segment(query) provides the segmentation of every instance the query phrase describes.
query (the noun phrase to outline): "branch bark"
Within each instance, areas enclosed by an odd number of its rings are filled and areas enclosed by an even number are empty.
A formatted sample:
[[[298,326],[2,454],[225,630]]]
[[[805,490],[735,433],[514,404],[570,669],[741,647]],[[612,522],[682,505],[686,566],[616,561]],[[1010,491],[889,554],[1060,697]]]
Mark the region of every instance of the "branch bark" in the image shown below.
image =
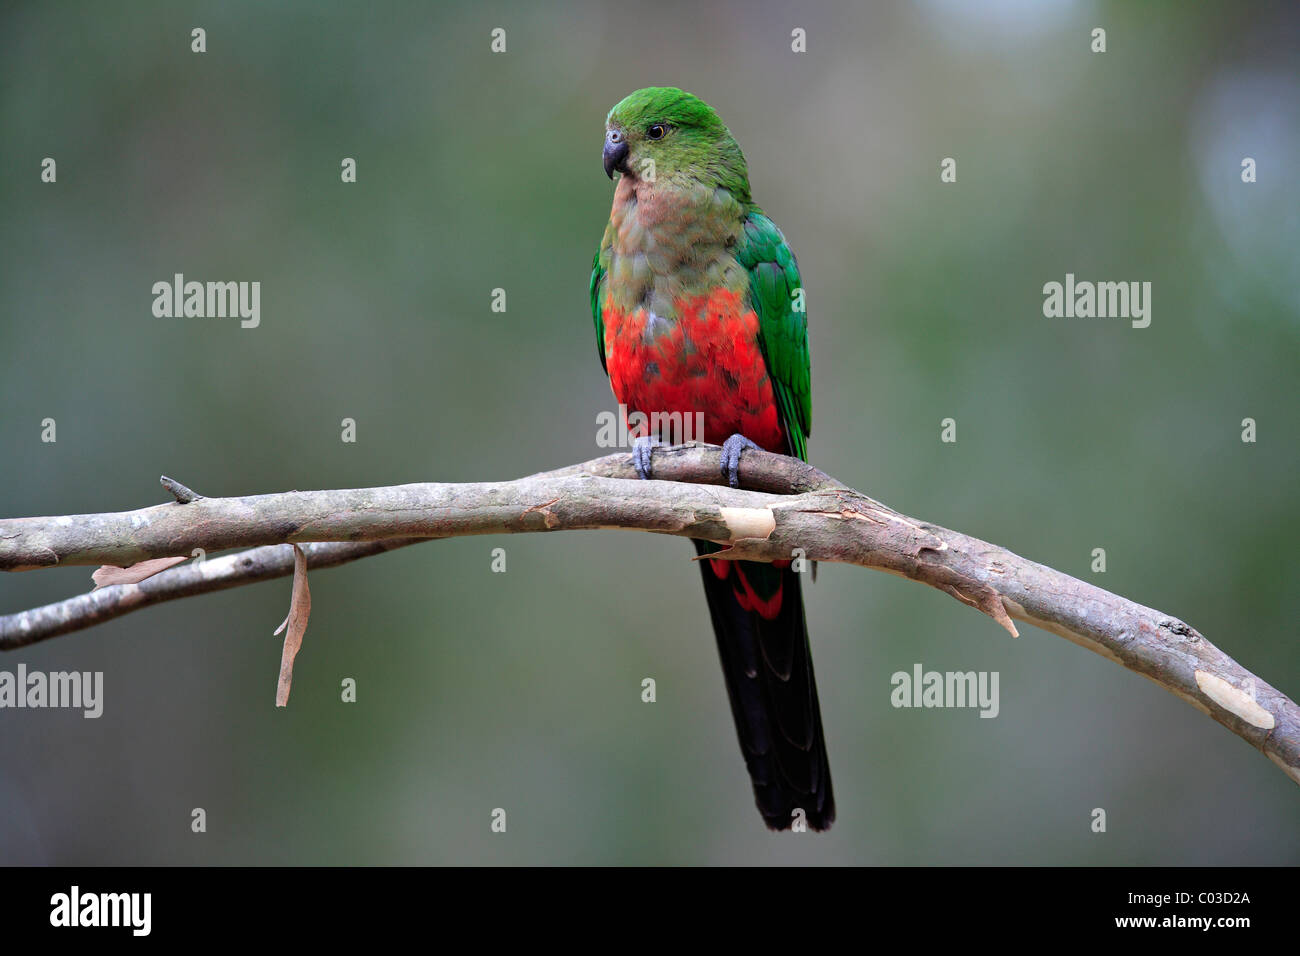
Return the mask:
[[[297,492],[237,498],[203,498],[167,478],[178,501],[132,512],[41,518],[0,519],[0,571],[22,571],[64,565],[128,565],[148,559],[238,548],[252,549],[177,566],[136,584],[116,585],[47,606],[0,617],[0,649],[10,650],[97,624],[148,605],[293,573],[293,544],[302,544],[309,569],[330,567],[423,541],[452,536],[604,528],[630,529],[712,540],[729,546],[713,557],[763,561],[789,559],[797,548],[810,560],[843,562],[890,572],[930,585],[990,616],[1015,637],[1014,619],[1042,627],[1156,682],[1242,737],[1300,784],[1300,707],[1239,664],[1182,621],[974,538],[903,515],[800,461],[764,452],[746,452],[741,463],[741,489],[724,485],[716,446],[693,444],[654,450],[654,481],[637,481],[630,454],[618,454],[508,482],[450,484],[426,483],[363,489]]]

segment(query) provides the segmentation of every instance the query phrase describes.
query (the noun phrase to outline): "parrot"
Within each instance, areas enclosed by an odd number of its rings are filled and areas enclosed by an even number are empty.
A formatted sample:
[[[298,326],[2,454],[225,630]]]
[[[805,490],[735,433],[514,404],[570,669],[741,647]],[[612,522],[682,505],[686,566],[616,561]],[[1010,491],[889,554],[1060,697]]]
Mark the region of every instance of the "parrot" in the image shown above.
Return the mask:
[[[693,437],[722,447],[721,472],[733,487],[738,486],[740,460],[745,450],[758,448],[806,460],[811,414],[811,380],[804,292],[797,261],[781,230],[753,200],[743,151],[713,108],[696,96],[675,87],[650,87],[630,93],[607,113],[602,153],[603,169],[611,181],[618,172],[609,220],[593,262],[589,289],[599,357],[626,421],[642,422],[633,438],[633,461],[639,478],[652,478],[652,448],[665,443],[644,422],[703,421],[704,434]],[[836,815],[802,597],[801,574],[788,559],[766,563],[708,558],[720,545],[694,540],[734,723],[760,815],[771,830],[828,829]]]

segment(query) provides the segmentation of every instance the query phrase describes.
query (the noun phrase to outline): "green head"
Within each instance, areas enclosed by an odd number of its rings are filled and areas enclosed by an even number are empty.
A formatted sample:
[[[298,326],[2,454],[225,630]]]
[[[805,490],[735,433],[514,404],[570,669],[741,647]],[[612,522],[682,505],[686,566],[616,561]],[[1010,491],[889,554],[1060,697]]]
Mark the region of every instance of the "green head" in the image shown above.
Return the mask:
[[[674,87],[649,87],[631,93],[611,110],[607,118],[603,157],[605,169],[610,178],[615,170],[625,175],[642,178],[653,168],[655,180],[695,180],[711,186],[725,188],[740,202],[748,204],[750,200],[746,163],[740,148],[713,108],[695,96]]]

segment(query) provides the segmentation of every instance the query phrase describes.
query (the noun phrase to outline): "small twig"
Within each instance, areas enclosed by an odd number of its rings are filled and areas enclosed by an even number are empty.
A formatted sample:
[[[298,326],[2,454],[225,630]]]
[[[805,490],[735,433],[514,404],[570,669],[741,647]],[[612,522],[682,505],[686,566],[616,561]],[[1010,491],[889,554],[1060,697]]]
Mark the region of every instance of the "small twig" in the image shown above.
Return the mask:
[[[15,650],[47,639],[96,626],[145,607],[273,579],[294,573],[294,552],[290,545],[272,545],[190,562],[171,568],[138,583],[105,587],[44,606],[0,616],[0,650]],[[302,545],[309,570],[329,568],[425,541],[415,538],[361,543],[316,543]]]
[[[188,504],[203,497],[192,490],[183,484],[166,476],[161,476],[160,482],[176,499],[179,504]]]

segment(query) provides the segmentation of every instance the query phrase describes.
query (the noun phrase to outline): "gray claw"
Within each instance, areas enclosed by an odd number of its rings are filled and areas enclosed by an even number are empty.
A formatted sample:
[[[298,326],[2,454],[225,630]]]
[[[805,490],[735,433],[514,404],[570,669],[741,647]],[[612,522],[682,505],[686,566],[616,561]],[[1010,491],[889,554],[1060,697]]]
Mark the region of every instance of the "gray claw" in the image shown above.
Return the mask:
[[[653,448],[665,444],[656,437],[641,436],[634,439],[632,452],[634,467],[640,479],[645,480],[652,478],[652,454]]]
[[[738,473],[740,458],[743,452],[748,449],[758,450],[759,446],[742,435],[737,433],[730,436],[722,445],[721,462],[721,471],[727,477],[730,487],[739,487],[739,477]]]

